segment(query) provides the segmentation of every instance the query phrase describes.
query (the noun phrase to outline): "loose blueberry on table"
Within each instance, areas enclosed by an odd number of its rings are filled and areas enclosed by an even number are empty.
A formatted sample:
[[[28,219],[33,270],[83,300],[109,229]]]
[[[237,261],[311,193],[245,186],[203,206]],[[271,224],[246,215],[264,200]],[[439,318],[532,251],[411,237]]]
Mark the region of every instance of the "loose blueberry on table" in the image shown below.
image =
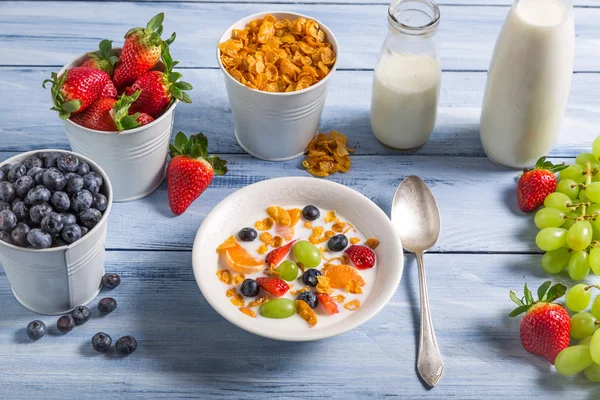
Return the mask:
[[[99,332],[93,336],[91,341],[93,349],[98,352],[105,353],[109,351],[112,344],[112,338],[107,334],[103,332]]]
[[[91,313],[89,309],[87,307],[83,306],[78,306],[72,311],[71,315],[75,323],[75,325],[82,325],[86,323],[90,318],[91,317]]]
[[[103,313],[110,313],[114,311],[117,307],[117,303],[115,299],[108,297],[109,298],[104,298],[99,301],[98,306],[98,310]]]
[[[57,322],[57,328],[59,332],[64,334],[68,333],[73,329],[75,325],[75,321],[71,315],[64,315],[59,318]]]
[[[109,289],[113,289],[119,286],[121,281],[120,277],[118,274],[114,273],[107,273],[103,276],[102,280],[103,286]]]
[[[128,355],[134,352],[137,348],[137,341],[131,336],[125,336],[118,339],[115,346],[118,353],[122,354],[123,355]]]
[[[29,323],[26,330],[28,337],[32,339],[33,340],[38,340],[43,337],[46,333],[47,332],[47,328],[45,324],[41,321],[39,320],[34,320]]]

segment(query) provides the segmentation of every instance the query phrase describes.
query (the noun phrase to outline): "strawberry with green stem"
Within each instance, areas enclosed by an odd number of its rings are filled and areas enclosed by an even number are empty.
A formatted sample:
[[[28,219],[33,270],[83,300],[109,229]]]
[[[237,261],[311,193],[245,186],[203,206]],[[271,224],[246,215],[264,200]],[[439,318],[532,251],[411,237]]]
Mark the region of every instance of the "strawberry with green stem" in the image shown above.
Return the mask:
[[[174,144],[170,146],[170,154],[172,158],[169,163],[167,170],[168,195],[170,208],[175,215],[180,215],[208,188],[215,174],[222,175],[227,172],[226,161],[207,153],[208,140],[202,132],[187,138],[183,132],[179,132],[175,138]]]
[[[536,163],[535,169],[525,169],[518,182],[517,187],[517,198],[520,209],[525,212],[531,212],[543,205],[544,199],[555,190],[557,183],[555,173],[567,167],[565,164],[557,165],[553,165],[550,161],[546,161],[546,157],[541,157]]]
[[[85,61],[81,66],[101,70],[112,76],[114,70],[114,66],[119,59],[115,52],[112,49],[112,41],[105,39],[99,43],[99,50],[87,54],[90,58]]]
[[[173,71],[173,67],[179,63],[171,58],[168,46],[163,49],[162,59],[165,66],[165,72],[153,70],[146,73],[137,79],[130,88],[125,89],[127,94],[138,90],[142,91],[139,98],[130,108],[134,112],[144,112],[156,118],[162,114],[172,103],[176,99],[190,104],[192,101],[188,94],[183,91],[193,89],[191,84],[178,80],[183,74]]]
[[[563,296],[567,289],[564,284],[558,283],[552,286],[551,281],[546,281],[538,288],[538,301],[534,300],[531,292],[525,283],[524,292],[524,297],[520,298],[511,290],[509,298],[519,306],[508,315],[514,317],[526,312],[520,323],[520,336],[523,347],[529,352],[543,357],[553,364],[556,357],[564,348],[568,347],[570,340],[570,317],[563,306],[552,302]]]
[[[161,36],[163,29],[164,13],[159,13],[150,20],[145,28],[139,27],[131,29],[125,34],[125,42],[120,55],[120,59],[115,67],[113,79],[116,87],[120,90],[130,85],[138,78],[155,66],[161,57],[161,52],[171,44],[175,39],[176,35],[174,32],[169,39],[162,41]]]

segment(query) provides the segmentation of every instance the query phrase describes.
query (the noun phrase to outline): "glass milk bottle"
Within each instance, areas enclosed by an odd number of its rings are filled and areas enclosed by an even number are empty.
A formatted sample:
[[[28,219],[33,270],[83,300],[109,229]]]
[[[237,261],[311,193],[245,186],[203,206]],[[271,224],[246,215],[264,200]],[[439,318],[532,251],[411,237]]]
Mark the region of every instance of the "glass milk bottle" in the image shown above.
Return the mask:
[[[371,107],[371,127],[376,138],[384,144],[394,148],[406,150],[421,147],[429,138],[435,125],[440,88],[441,71],[435,35],[438,27],[440,12],[438,6],[430,0],[395,0],[389,7],[388,12],[389,32],[383,44],[374,73]]]
[[[549,153],[558,137],[570,89],[574,56],[574,20],[571,0],[516,0],[510,10],[497,40],[487,79],[480,124],[481,141],[487,156],[496,163],[515,168],[532,167],[540,157]]]

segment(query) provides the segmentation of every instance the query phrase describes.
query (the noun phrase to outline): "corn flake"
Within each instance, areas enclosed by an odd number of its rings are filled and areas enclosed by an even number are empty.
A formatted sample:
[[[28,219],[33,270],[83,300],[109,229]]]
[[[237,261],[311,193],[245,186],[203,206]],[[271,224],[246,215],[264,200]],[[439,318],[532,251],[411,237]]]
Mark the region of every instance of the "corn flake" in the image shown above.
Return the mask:
[[[226,293],[226,297],[231,297],[237,294],[237,289],[235,287],[231,287],[233,288],[228,289]]]
[[[275,264],[270,264],[268,268],[264,270],[265,275],[275,277],[279,277],[279,273],[276,268]]]
[[[268,249],[267,245],[263,244],[256,250],[257,253],[262,255],[267,253]]]
[[[272,241],[271,245],[275,248],[278,248],[282,246],[284,241],[282,237],[278,236],[275,236]]]
[[[369,238],[365,243],[365,245],[373,250],[375,250],[378,246],[380,243],[380,241],[378,239],[374,238]]]
[[[266,218],[261,221],[257,221],[254,225],[257,230],[265,231],[270,229],[272,228],[274,224],[274,220],[271,218]]]
[[[318,320],[315,312],[305,301],[301,300],[296,300],[295,302],[296,306],[296,310],[299,316],[303,318],[311,327],[317,324]]]
[[[287,212],[290,217],[290,226],[295,226],[298,222],[299,221],[302,214],[302,210],[301,210],[297,208],[293,209],[287,210]]]
[[[220,280],[224,283],[229,285],[230,284],[232,283],[232,278],[231,273],[227,270],[218,270],[216,274],[219,279]]]
[[[343,294],[339,294],[331,297],[337,302],[340,303],[340,304],[344,302],[346,298]]]
[[[310,229],[312,228],[312,222],[308,221],[304,223],[304,227]]]
[[[337,221],[333,224],[332,229],[333,231],[338,233],[342,233],[343,232],[345,227],[346,227],[346,223],[341,221]]]
[[[330,284],[330,278],[326,277],[327,276],[319,275],[321,276],[317,276],[318,283],[316,286],[316,290],[320,293],[324,293],[331,294],[333,291]]]
[[[338,219],[336,215],[335,211],[328,211],[325,217],[325,222],[327,223],[337,221]]]
[[[352,300],[344,305],[344,308],[351,311],[358,310],[356,309],[360,308],[361,304],[359,300]]]
[[[361,294],[363,293],[362,289],[360,285],[356,280],[352,279],[348,283],[345,288],[347,293],[356,294]]]
[[[350,243],[354,245],[360,243],[360,239],[355,237],[349,239]]]
[[[256,313],[252,310],[246,307],[240,307],[239,310],[243,313],[253,318],[256,318]]]
[[[268,301],[269,299],[270,298],[266,295],[264,295],[264,296],[257,300],[253,301],[248,304],[248,307],[254,307],[259,306]]]
[[[235,306],[245,306],[245,302],[243,297],[242,295],[238,293],[230,299],[230,302]]]
[[[267,208],[267,213],[278,225],[283,226],[289,226],[291,223],[291,218],[289,214],[286,210],[281,207],[277,206],[272,206]]]
[[[268,232],[264,232],[259,235],[259,240],[264,243],[266,244],[270,244],[272,243],[273,239],[272,235]]]
[[[246,279],[244,274],[239,274],[234,277],[234,281],[233,281],[235,285],[239,285],[240,284]]]
[[[293,295],[297,295],[304,292],[308,291],[311,289],[307,286],[305,286],[301,288],[300,289],[295,291],[291,291],[291,292]]]
[[[321,177],[325,177],[337,172],[348,172],[351,164],[349,154],[354,151],[346,145],[347,141],[347,137],[338,131],[332,130],[329,134],[321,133],[315,136],[308,146],[308,153],[306,158],[302,163],[308,172],[315,176]],[[304,66],[303,70],[308,74],[303,76],[311,76],[312,71],[309,66]],[[324,74],[320,68],[315,75]],[[322,61],[318,62],[327,68]],[[330,221],[325,222],[334,222],[334,220]]]

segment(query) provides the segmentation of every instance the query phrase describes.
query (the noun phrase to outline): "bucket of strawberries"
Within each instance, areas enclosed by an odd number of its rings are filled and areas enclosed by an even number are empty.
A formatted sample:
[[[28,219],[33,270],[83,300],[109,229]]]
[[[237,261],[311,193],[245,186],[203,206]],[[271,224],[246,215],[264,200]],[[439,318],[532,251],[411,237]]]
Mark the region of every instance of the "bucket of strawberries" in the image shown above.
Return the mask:
[[[172,69],[179,63],[171,58],[169,47],[175,39],[175,32],[169,39],[162,39],[164,14],[160,13],[152,18],[145,27],[132,28],[125,35],[125,41],[122,48],[113,48],[110,40],[102,40],[97,51],[80,56],[63,67],[59,73],[52,73],[51,79],[44,80],[44,87],[50,87],[53,104],[52,110],[57,111],[64,125],[72,150],[93,159],[103,168],[112,182],[115,201],[131,201],[147,196],[159,187],[164,178],[167,157],[174,118],[174,110],[179,102],[192,103],[187,91],[193,88],[189,83],[180,81],[182,74]]]

